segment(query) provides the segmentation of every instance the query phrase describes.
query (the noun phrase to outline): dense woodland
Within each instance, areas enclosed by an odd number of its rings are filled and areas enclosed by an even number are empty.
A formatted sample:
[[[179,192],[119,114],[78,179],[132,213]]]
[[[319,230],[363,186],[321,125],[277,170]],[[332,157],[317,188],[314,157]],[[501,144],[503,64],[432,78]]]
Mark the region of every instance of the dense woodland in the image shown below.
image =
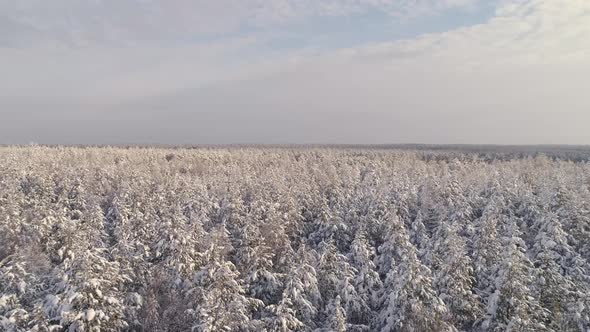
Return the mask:
[[[273,148],[149,149],[28,147],[1,147],[0,152],[0,331],[575,331],[588,331],[590,324],[590,164],[542,156],[515,158],[482,158],[470,155],[375,149]]]

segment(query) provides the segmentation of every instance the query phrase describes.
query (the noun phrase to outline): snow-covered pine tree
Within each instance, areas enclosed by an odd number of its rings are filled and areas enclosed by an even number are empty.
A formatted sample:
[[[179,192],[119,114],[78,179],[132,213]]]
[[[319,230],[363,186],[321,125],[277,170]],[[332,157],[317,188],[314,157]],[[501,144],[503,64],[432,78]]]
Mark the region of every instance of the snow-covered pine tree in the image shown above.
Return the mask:
[[[124,294],[121,293],[120,286],[130,281],[128,276],[120,268],[118,262],[109,260],[104,248],[95,248],[74,254],[70,252],[56,270],[53,281],[54,285],[38,309],[37,313],[44,314],[33,323],[40,328],[54,329],[60,327],[72,332],[81,331],[121,330],[129,326],[124,317]]]
[[[264,325],[268,331],[287,332],[299,330],[306,326],[296,317],[295,309],[292,309],[293,305],[288,297],[284,297],[277,304],[273,304],[266,307],[266,313],[263,318]]]
[[[498,221],[502,218],[497,199],[492,199],[485,208],[481,217],[476,221],[474,237],[471,242],[472,250],[472,258],[474,267],[475,283],[477,289],[477,293],[485,306],[490,295],[494,292],[495,279],[495,269],[501,258],[502,246],[500,238],[498,234]]]
[[[569,330],[586,327],[589,323],[587,319],[588,314],[587,309],[579,312],[579,304],[583,303],[585,308],[586,304],[583,294],[588,292],[588,276],[586,272],[585,262],[568,243],[566,234],[562,228],[557,215],[551,212],[547,212],[544,218],[540,221],[539,230],[533,250],[534,254],[534,262],[537,269],[537,291],[540,304],[550,312],[548,323],[557,330]]]
[[[374,262],[378,272],[382,280],[385,279],[392,266],[392,264],[397,254],[398,246],[396,233],[404,226],[396,215],[388,215],[388,221],[383,226],[383,232],[380,236],[384,239],[381,244],[377,249],[377,254],[374,259]]]
[[[336,296],[336,298],[330,300],[327,306],[326,311],[326,321],[325,328],[321,330],[328,332],[347,332],[346,314],[341,304],[340,296]]]
[[[52,258],[56,265],[51,276],[51,285],[43,301],[37,303],[35,321],[31,323],[41,329],[60,326],[71,331],[96,331],[107,329],[115,330],[124,328],[129,325],[125,318],[124,300],[126,295],[122,289],[130,280],[128,271],[122,268],[118,262],[112,258],[112,254],[105,242],[104,215],[97,201],[88,196],[81,198],[75,208],[79,213],[74,216],[66,208],[60,217],[58,225],[55,229]]]
[[[198,302],[194,304],[192,310],[196,315],[197,319],[193,326],[193,330],[200,331],[251,331],[252,323],[249,314],[253,306],[260,305],[259,301],[254,301],[245,297],[245,290],[239,277],[239,273],[233,263],[227,259],[233,249],[229,240],[229,234],[223,222],[210,233],[209,248],[205,254],[206,263],[195,276],[195,284],[193,290],[187,294],[195,296]]]
[[[296,261],[292,263],[292,268],[286,275],[282,297],[283,300],[288,300],[284,305],[290,303],[295,311],[297,319],[305,325],[309,330],[317,327],[316,317],[321,306],[322,300],[318,284],[317,270],[313,267],[315,259],[311,249],[307,249],[305,245],[301,245],[298,250],[296,256]]]
[[[390,230],[387,235],[388,241],[393,249],[393,256],[390,260],[391,267],[384,282],[384,287],[379,315],[374,322],[374,328],[383,331],[452,331],[456,329],[446,321],[448,310],[445,304],[437,295],[432,283],[431,271],[418,260],[416,248],[410,243],[408,234],[402,223],[396,218],[392,218],[390,225]]]
[[[318,273],[318,284],[322,298],[328,300],[340,295],[340,292],[348,288],[350,281],[355,274],[355,270],[348,262],[346,256],[340,254],[333,241],[329,241],[320,243],[318,251],[319,256],[316,269]]]
[[[357,325],[368,324],[370,321],[371,311],[370,302],[366,302],[370,294],[361,295],[357,290],[354,284],[354,279],[358,272],[355,268],[350,265],[347,257],[339,253],[337,248],[332,242],[324,243],[320,244],[318,269],[319,288],[326,306],[332,299],[339,298],[339,302],[346,312],[346,317],[349,313],[355,319],[348,322]],[[325,314],[329,314],[326,307]]]
[[[374,256],[374,250],[369,244],[363,230],[359,230],[356,235],[348,255],[350,263],[356,270],[352,283],[358,295],[359,299],[354,306],[347,307],[347,317],[352,324],[369,325],[374,315],[374,311],[378,306],[378,304],[383,285],[372,260]]]
[[[423,222],[423,218],[422,211],[418,210],[415,219],[411,223],[410,228],[408,229],[410,236],[410,242],[417,248],[420,259],[425,255],[431,244],[427,229]]]
[[[273,258],[275,255],[265,243],[259,229],[254,221],[245,226],[239,240],[239,245],[236,249],[235,255],[235,260],[238,268],[241,272],[249,295],[257,299],[261,300],[266,304],[276,303],[280,294],[282,288],[281,275],[274,272],[273,265]]]
[[[480,317],[482,310],[479,298],[475,293],[475,281],[474,272],[471,259],[467,254],[466,245],[465,241],[458,233],[458,223],[447,223],[443,222],[438,226],[434,236],[433,253],[434,257],[432,267],[434,278],[434,285],[440,297],[445,303],[449,309],[450,321],[453,325],[462,330],[466,330],[472,327],[478,317]]]
[[[193,328],[198,331],[249,331],[250,319],[249,314],[251,302],[246,298],[244,289],[240,284],[235,267],[231,262],[225,261],[218,262],[213,260],[203,268],[199,277],[203,293],[203,299],[198,316],[200,321]]]
[[[295,220],[290,220],[286,219],[287,214],[281,214],[277,206],[273,205],[264,209],[264,217],[259,226],[259,231],[263,239],[264,246],[267,247],[270,252],[274,253],[271,258],[274,273],[286,273],[291,267],[290,265],[294,259],[295,253],[287,229],[290,223],[296,230],[302,226],[292,225],[300,222],[299,215],[292,213]]]
[[[38,248],[20,248],[17,252],[7,257],[0,261],[0,330],[5,331],[24,331],[32,327],[34,322],[38,319],[44,319],[36,317],[35,308],[36,302],[46,294],[50,282],[49,277],[51,273],[51,263],[46,255],[39,254]]]
[[[503,250],[501,254],[501,258],[496,267],[494,275],[494,290],[487,302],[487,315],[481,326],[484,331],[545,331],[551,329],[545,325],[548,313],[539,303],[531,288],[534,280],[534,271],[532,263],[526,256],[526,245],[521,237],[521,233],[513,217],[507,221],[505,235],[502,239]]]

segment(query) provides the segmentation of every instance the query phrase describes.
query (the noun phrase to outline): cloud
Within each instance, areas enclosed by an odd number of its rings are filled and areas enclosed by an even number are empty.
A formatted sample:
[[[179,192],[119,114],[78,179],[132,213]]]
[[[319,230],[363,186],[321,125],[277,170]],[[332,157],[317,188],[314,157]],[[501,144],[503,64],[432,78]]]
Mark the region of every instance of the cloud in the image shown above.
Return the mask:
[[[253,113],[259,118],[275,119],[269,126],[279,127],[298,122],[286,119],[299,118],[301,138],[309,141],[388,142],[395,141],[471,143],[590,143],[590,136],[582,124],[590,122],[590,102],[585,91],[590,82],[586,73],[590,72],[590,27],[588,23],[588,6],[585,1],[551,1],[510,2],[500,5],[495,16],[486,23],[401,41],[371,44],[311,55],[305,55],[264,75],[234,82],[226,82],[189,94],[181,93],[160,101],[162,106],[173,105],[171,109],[182,110],[197,117],[200,110]],[[157,101],[149,100],[148,104],[157,105]]]
[[[18,47],[36,45],[53,45],[59,47],[82,47],[98,44],[121,45],[135,45],[153,42],[186,43],[205,37],[216,37],[243,32],[242,30],[268,28],[300,22],[312,17],[333,16],[348,16],[374,9],[401,18],[430,14],[452,8],[470,7],[481,0],[200,0],[196,1],[182,0],[157,1],[151,0],[95,0],[91,1],[71,0],[46,1],[42,0],[0,0],[0,27],[4,27],[0,32],[0,46]]]
[[[42,46],[29,46],[1,50],[0,114],[4,114],[0,132],[25,141],[93,143],[106,140],[110,143],[131,142],[197,143],[266,142],[342,142],[355,143],[412,142],[439,143],[590,143],[590,135],[586,127],[590,120],[590,100],[587,96],[590,66],[590,2],[583,0],[500,0],[492,18],[480,24],[393,41],[360,44],[338,49],[317,49],[305,47],[283,50],[268,50],[263,47],[268,26],[276,26],[314,15],[346,16],[374,7],[395,16],[389,1],[261,1],[257,4],[249,0],[228,8],[208,8],[197,15],[228,15],[223,28],[211,28],[216,31],[230,31],[255,21],[262,33],[187,43],[140,43],[134,46],[118,47],[96,42],[81,48],[49,48]],[[396,1],[395,8],[401,12],[436,11],[473,6],[471,1]],[[150,21],[138,21],[139,28],[129,23],[108,23],[122,30],[148,34],[140,24],[168,21],[160,8]],[[51,24],[31,23],[30,41],[46,31]],[[88,126],[90,120],[92,129],[60,137],[63,127]],[[176,29],[202,29],[179,20],[166,32],[177,37]],[[10,26],[14,30],[22,29],[22,20]],[[36,118],[44,120],[27,127],[28,120]],[[128,31],[126,39],[140,40]]]

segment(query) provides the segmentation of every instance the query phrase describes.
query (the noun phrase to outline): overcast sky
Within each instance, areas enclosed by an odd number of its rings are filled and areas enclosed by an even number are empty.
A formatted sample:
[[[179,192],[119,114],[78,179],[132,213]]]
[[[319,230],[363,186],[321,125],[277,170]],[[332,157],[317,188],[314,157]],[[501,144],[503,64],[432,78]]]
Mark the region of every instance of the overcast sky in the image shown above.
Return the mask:
[[[0,0],[0,143],[97,144],[132,143],[191,144],[226,143],[407,143],[590,144],[590,0],[139,0]]]

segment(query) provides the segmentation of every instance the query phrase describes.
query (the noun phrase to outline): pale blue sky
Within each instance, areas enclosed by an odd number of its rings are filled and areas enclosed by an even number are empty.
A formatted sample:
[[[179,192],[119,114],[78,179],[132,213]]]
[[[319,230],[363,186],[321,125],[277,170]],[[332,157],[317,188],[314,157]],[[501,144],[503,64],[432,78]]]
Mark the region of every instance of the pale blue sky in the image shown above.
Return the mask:
[[[325,50],[356,46],[370,43],[389,42],[402,39],[414,38],[423,34],[442,32],[471,25],[484,23],[492,17],[495,9],[490,3],[467,10],[463,8],[446,10],[442,12],[414,18],[396,18],[385,12],[374,9],[358,14],[345,17],[316,17],[297,24],[291,25],[273,33],[271,39],[266,46],[270,49],[281,49],[312,48]]]
[[[0,0],[0,143],[25,143],[29,142],[74,144],[149,143],[405,143],[590,144],[590,100],[586,90],[590,83],[590,1],[584,0],[157,0]]]

